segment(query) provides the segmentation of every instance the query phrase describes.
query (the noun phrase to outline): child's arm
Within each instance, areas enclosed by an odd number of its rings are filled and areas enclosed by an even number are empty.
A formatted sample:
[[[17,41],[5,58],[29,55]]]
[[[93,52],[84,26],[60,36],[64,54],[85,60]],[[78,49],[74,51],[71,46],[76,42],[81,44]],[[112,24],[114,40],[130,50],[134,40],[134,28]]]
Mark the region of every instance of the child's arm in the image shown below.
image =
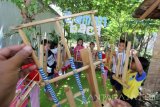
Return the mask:
[[[137,56],[137,51],[135,50],[131,50],[133,55],[134,61],[135,59],[136,68],[139,74],[142,75],[143,71],[143,69],[142,65]]]

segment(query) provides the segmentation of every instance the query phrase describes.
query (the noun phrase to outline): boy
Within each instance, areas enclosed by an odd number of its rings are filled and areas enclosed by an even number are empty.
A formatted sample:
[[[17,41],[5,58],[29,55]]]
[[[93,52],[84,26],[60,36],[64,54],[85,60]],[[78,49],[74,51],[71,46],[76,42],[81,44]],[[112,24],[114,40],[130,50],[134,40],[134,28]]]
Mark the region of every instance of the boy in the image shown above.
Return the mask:
[[[138,53],[134,50],[131,50],[131,52],[133,56],[133,60],[131,61],[130,70],[129,70],[127,75],[126,78],[127,84],[131,87],[128,89],[124,87],[123,86],[122,94],[120,98],[120,99],[125,101],[129,103],[134,107],[137,107],[136,102],[136,98],[138,97],[139,93],[139,88],[144,80],[145,80],[146,76],[146,73],[143,71],[146,70],[149,64],[148,60],[143,57],[137,57],[136,53],[137,54]]]
[[[117,90],[119,95],[122,89],[122,85],[113,79],[112,76],[113,75],[116,73],[116,68],[117,62],[119,57],[121,56],[121,60],[120,69],[119,76],[121,76],[123,71],[123,67],[125,60],[126,55],[125,54],[125,49],[127,45],[127,41],[121,39],[118,45],[118,51],[117,51],[113,54],[112,63],[112,71],[110,81],[113,87],[113,91],[114,93],[116,89]]]

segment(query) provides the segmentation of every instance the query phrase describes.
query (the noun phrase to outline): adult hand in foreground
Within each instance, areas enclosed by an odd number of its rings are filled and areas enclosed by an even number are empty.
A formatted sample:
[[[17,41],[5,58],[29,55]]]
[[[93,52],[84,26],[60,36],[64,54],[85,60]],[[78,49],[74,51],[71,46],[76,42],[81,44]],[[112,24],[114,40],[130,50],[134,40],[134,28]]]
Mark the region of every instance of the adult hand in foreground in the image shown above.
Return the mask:
[[[132,107],[130,104],[124,101],[117,99],[109,101],[110,105],[112,106],[110,107]]]
[[[4,48],[0,49],[0,103],[1,101],[0,106],[3,107],[8,107],[15,94],[16,86],[17,82],[19,78],[22,73],[26,73],[26,71],[28,72],[36,68],[36,66],[35,65],[30,67],[31,68],[25,69],[26,70],[20,72],[20,68],[26,59],[30,56],[32,52],[32,48],[29,46],[27,46],[23,44],[21,45],[17,45]]]

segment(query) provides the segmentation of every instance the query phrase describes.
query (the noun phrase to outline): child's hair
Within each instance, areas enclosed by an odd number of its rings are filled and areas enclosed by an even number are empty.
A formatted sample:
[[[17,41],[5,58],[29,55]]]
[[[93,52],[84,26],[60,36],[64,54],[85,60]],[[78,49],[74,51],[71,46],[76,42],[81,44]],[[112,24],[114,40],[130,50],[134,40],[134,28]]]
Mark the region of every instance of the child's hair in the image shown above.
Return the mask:
[[[95,43],[94,42],[90,42],[90,45],[95,45]]]
[[[82,38],[78,38],[77,41],[77,45],[80,40],[82,41],[82,47],[83,45],[83,39]]]
[[[124,43],[125,45],[126,48],[127,46],[127,40],[125,41],[124,39],[120,39],[119,43]]]
[[[56,42],[52,41],[51,44],[50,48],[52,49],[56,48],[58,44]]]
[[[149,62],[146,58],[142,57],[138,57],[138,58],[142,65],[143,69],[143,70],[147,72],[149,64]],[[132,62],[135,62],[134,58],[133,60],[132,58]]]
[[[49,44],[51,44],[51,41],[46,39],[45,39],[41,41],[41,44],[45,45],[44,46],[48,43]]]

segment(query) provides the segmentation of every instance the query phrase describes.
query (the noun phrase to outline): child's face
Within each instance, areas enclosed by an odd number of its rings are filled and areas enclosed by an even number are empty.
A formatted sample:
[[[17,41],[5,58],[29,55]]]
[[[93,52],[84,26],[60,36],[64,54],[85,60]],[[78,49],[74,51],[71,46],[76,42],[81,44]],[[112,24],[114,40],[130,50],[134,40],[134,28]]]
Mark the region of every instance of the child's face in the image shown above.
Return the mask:
[[[45,46],[45,50],[49,50],[50,48],[50,44],[48,42]]]
[[[80,39],[77,44],[81,46],[83,43],[82,39],[81,41]]]
[[[95,45],[94,44],[90,44],[90,48],[93,49],[94,49]]]
[[[125,43],[119,43],[118,47],[118,51],[121,52],[123,52],[125,49]]]
[[[131,70],[136,71],[136,66],[135,62],[131,62],[130,66]]]

